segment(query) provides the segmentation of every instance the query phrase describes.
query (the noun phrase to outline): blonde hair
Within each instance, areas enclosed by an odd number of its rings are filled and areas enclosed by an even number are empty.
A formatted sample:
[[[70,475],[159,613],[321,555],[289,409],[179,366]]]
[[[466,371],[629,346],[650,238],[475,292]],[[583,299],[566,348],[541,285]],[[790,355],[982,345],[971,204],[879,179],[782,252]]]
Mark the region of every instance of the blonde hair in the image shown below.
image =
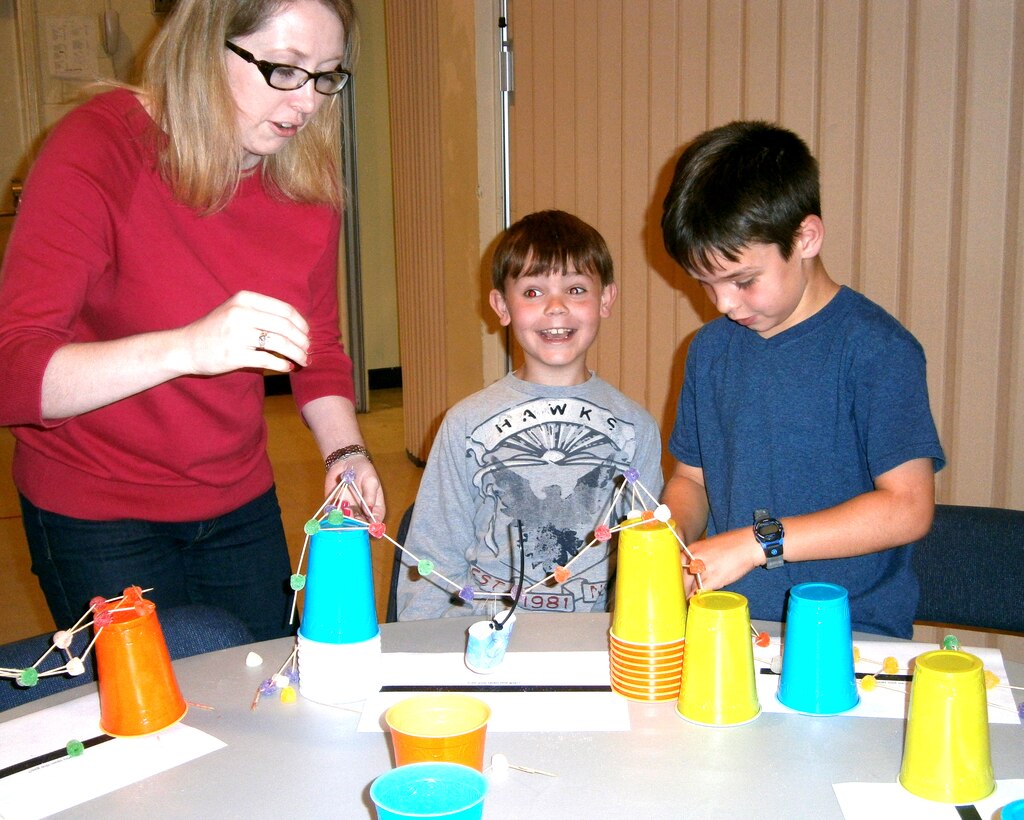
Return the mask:
[[[229,202],[245,172],[238,138],[235,103],[226,74],[224,41],[255,32],[292,0],[180,0],[153,42],[143,69],[141,85],[151,114],[161,131],[157,141],[159,170],[179,201],[204,213],[216,212]],[[284,198],[300,202],[340,206],[340,95],[331,95],[308,122],[278,153],[264,157],[259,169],[269,189]],[[357,47],[357,27],[352,0],[316,0],[337,13],[345,34],[344,68],[350,69]]]

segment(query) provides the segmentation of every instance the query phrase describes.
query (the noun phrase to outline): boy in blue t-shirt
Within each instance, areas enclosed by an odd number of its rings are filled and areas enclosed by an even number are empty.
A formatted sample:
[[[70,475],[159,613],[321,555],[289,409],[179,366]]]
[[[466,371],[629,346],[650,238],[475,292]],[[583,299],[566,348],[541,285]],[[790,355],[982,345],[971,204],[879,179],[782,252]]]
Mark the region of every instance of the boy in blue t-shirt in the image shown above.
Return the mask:
[[[819,255],[824,237],[817,163],[802,140],[791,132],[764,122],[736,122],[701,134],[688,145],[677,164],[662,216],[663,239],[670,254],[703,288],[723,316],[700,329],[689,348],[685,377],[669,447],[678,462],[663,494],[690,549],[706,566],[701,578],[706,589],[727,588],[748,597],[752,618],[784,620],[787,591],[795,584],[813,580],[839,584],[849,591],[853,629],[910,638],[918,594],[908,546],[928,533],[934,512],[934,474],[945,462],[929,407],[923,350],[915,338],[882,308],[830,278]]]

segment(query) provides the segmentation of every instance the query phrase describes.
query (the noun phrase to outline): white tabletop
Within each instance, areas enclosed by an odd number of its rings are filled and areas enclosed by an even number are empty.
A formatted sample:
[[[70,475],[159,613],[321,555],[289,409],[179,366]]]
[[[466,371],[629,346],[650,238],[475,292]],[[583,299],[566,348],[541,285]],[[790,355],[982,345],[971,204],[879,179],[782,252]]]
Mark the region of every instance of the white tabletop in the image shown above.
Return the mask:
[[[700,727],[680,719],[671,703],[629,704],[629,732],[493,733],[487,737],[487,758],[500,751],[514,764],[559,774],[554,778],[512,770],[506,782],[493,784],[486,800],[486,818],[609,817],[716,817],[817,818],[843,817],[831,784],[845,781],[894,782],[900,769],[905,722],[894,719],[820,717],[766,712],[747,725],[725,728]],[[356,732],[358,714],[303,700],[285,706],[272,697],[254,712],[249,708],[255,688],[289,656],[291,640],[279,640],[177,661],[174,669],[187,700],[212,706],[213,710],[191,709],[184,722],[225,742],[227,747],[67,811],[65,817],[136,816],[149,818],[214,817],[374,817],[367,789],[374,778],[392,766],[390,739],[384,733]],[[607,648],[608,615],[522,614],[511,647],[517,651],[551,651],[556,664],[559,651]],[[469,619],[383,624],[382,635],[384,652],[462,652]],[[1024,758],[1024,727],[991,725],[992,759],[997,779],[1021,777]],[[0,714],[2,722],[84,693],[69,691]],[[253,648],[267,660],[261,668],[247,668],[244,658]],[[1024,683],[1024,665],[1006,663],[1011,683]],[[778,625],[755,625],[777,635]]]

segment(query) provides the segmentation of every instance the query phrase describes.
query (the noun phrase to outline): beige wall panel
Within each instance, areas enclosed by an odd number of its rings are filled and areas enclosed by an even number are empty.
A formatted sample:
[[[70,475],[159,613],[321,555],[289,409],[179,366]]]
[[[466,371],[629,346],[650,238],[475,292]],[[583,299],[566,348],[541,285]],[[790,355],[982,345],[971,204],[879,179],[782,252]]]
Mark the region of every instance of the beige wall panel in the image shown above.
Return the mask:
[[[999,326],[1003,295],[1002,276],[1009,273],[1004,237],[1007,223],[1006,202],[1006,171],[1009,158],[1009,101],[1013,26],[1012,9],[1008,3],[990,3],[979,13],[980,7],[973,6],[967,32],[969,50],[965,116],[962,271],[957,309],[957,349],[956,419],[951,436],[957,461],[951,475],[953,496],[978,504],[993,496],[994,461],[1007,455],[997,449],[997,429],[1005,422],[996,418],[997,395],[1002,367]]]
[[[800,132],[817,156],[821,170],[823,219],[827,230],[821,257],[835,281],[859,288],[858,273],[861,250],[857,240],[860,234],[863,174],[860,148],[863,142],[862,91],[864,35],[861,26],[861,6],[852,0],[826,3],[822,12],[823,49],[818,70],[821,75],[821,123],[815,125],[813,132]],[[785,121],[785,125],[797,129],[793,123]]]
[[[786,0],[781,4],[778,29],[781,34],[779,71],[780,101],[779,121],[812,142],[812,148],[816,153],[820,147],[816,143],[820,122],[822,62],[826,54],[823,48],[824,27],[823,22],[823,0]],[[848,0],[828,0],[827,8],[846,7]],[[843,47],[844,43],[829,43],[829,47]],[[850,32],[842,32],[842,39],[850,37]]]
[[[742,117],[743,85],[743,4],[742,0],[716,0],[709,4],[708,81],[711,94],[709,112],[712,125],[723,124]]]
[[[906,114],[908,100],[906,74],[908,15],[905,5],[886,1],[873,4],[865,36],[864,119],[861,168],[863,184],[861,235],[853,238],[860,248],[862,266],[858,278],[859,290],[898,317],[905,320],[899,294],[903,267],[905,211],[904,175],[906,152]]]
[[[780,0],[763,0],[763,2],[748,4],[744,11],[743,32],[743,91],[742,116],[748,119],[779,120],[780,78],[779,66],[780,56]]]

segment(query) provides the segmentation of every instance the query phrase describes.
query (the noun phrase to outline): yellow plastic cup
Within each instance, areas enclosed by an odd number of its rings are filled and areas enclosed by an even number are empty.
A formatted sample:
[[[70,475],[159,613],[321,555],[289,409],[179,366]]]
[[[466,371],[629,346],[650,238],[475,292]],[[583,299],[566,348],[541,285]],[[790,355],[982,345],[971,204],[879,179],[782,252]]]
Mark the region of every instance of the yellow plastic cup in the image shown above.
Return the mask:
[[[621,530],[618,537],[615,599],[611,633],[621,641],[644,644],[659,644],[684,639],[686,624],[686,601],[684,593],[679,543],[667,524],[653,520]]]
[[[904,751],[899,781],[911,793],[933,801],[955,804],[971,803],[990,795],[996,786],[990,753],[987,695],[983,662],[977,657],[964,651],[938,650],[922,654],[916,659],[912,682]]]
[[[396,767],[411,763],[439,761],[458,763],[483,771],[486,729],[491,713],[489,706],[478,699],[462,694],[431,694],[410,697],[392,706],[384,715],[394,744]]]
[[[748,601],[743,595],[726,591],[698,592],[690,601],[686,633],[686,645],[680,690],[675,711],[682,717],[693,723],[712,726],[731,726],[753,721],[761,712],[756,687]]]

